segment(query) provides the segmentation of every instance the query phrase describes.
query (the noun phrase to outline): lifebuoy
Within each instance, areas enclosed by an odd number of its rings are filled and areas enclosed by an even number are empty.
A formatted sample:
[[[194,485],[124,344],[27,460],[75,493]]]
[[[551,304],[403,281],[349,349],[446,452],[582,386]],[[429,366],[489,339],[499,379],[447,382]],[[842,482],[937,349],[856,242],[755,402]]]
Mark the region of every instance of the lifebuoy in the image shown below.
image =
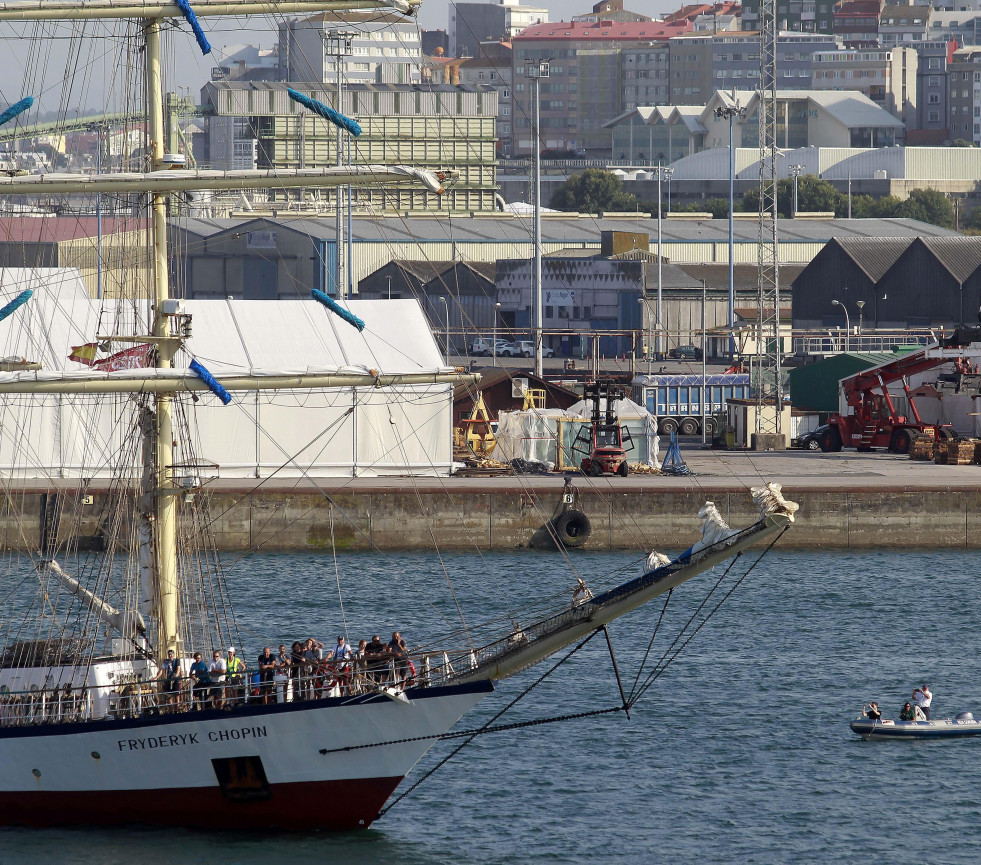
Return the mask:
[[[555,533],[559,541],[566,547],[572,548],[584,545],[591,535],[592,529],[591,523],[587,515],[581,511],[574,509],[567,509],[555,520],[554,527]]]

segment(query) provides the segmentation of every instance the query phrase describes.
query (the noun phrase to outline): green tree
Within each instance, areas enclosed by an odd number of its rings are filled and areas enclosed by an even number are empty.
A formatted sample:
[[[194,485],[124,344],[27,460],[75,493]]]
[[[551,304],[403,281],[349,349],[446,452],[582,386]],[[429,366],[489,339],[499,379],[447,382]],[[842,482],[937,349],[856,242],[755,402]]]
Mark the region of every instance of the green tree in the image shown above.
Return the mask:
[[[807,175],[798,178],[798,210],[802,212],[834,212],[838,214],[842,211],[843,197],[831,183],[813,175]],[[792,205],[792,192],[793,186],[792,181],[788,181]],[[847,211],[847,199],[844,203],[844,210]]]
[[[981,231],[981,206],[972,209],[965,219],[963,221],[963,228],[975,231]]]
[[[916,189],[911,191],[907,200],[902,203],[901,212],[905,218],[915,219],[947,228],[954,228],[954,209],[949,197],[937,190],[928,188],[926,189]]]
[[[624,191],[622,180],[610,172],[599,169],[587,169],[580,174],[575,175],[563,184],[551,197],[551,207],[564,211],[588,213],[599,213],[603,211],[635,211],[638,207],[638,202],[635,196]]]

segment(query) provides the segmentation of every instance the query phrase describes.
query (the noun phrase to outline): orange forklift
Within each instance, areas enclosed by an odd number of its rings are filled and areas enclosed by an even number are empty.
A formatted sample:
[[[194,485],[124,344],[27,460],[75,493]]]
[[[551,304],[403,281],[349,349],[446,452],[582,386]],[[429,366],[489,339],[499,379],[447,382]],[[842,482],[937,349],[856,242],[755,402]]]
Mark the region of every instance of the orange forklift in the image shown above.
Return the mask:
[[[615,410],[615,400],[624,398],[625,393],[623,388],[608,382],[597,381],[585,384],[584,397],[592,402],[590,426],[581,428],[573,444],[573,451],[584,454],[579,467],[583,473],[596,477],[606,474],[616,474],[626,478],[628,471],[626,450],[634,448],[629,432],[619,423]],[[600,406],[605,399],[605,410]]]

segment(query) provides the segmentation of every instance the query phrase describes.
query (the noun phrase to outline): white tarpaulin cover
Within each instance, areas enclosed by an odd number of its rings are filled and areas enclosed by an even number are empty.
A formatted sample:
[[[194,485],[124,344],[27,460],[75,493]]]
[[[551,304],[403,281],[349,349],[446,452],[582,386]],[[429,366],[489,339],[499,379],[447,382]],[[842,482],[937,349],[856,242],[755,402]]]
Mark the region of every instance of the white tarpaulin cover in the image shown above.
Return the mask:
[[[191,422],[195,460],[219,466],[221,477],[371,476],[448,474],[452,456],[452,385],[405,385],[331,390],[233,391],[229,406],[203,391],[195,403],[187,392],[177,396]],[[448,372],[416,300],[352,300],[345,305],[368,325],[362,333],[313,300],[183,300],[184,312],[191,316],[192,333],[173,365],[184,370],[194,357],[220,381],[223,375],[262,375],[376,370],[384,374]],[[8,394],[0,398],[0,473],[20,476],[96,477],[108,474],[111,455],[126,445],[137,456],[132,426],[120,425],[132,405],[131,395],[45,395]],[[95,342],[98,336],[147,334],[149,304],[91,299],[74,269],[0,269],[0,307],[29,287],[35,295],[0,324],[0,358],[18,357],[42,364],[37,380],[55,379],[66,373],[86,373],[87,367],[68,358],[73,346]],[[0,372],[0,382],[26,375]],[[109,350],[118,351],[132,345],[117,343]]]
[[[566,409],[543,409],[499,413],[497,439],[501,459],[511,460],[517,458],[557,464],[557,446],[560,428],[564,464],[578,466],[583,454],[573,451],[572,447],[579,430],[591,419],[591,402],[581,401]],[[627,463],[644,464],[659,468],[659,439],[654,418],[646,408],[628,399],[615,401],[616,414],[621,424],[630,434],[635,448],[627,451]]]

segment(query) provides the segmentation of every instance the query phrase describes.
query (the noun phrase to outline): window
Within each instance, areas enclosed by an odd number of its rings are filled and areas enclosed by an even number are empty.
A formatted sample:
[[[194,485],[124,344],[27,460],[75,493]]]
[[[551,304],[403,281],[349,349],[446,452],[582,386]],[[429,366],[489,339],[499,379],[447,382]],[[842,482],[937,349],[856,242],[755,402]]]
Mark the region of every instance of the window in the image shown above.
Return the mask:
[[[940,118],[940,111],[928,111],[928,122],[935,123],[939,122]]]
[[[940,98],[939,94],[933,93],[928,95],[928,104],[940,104]]]

